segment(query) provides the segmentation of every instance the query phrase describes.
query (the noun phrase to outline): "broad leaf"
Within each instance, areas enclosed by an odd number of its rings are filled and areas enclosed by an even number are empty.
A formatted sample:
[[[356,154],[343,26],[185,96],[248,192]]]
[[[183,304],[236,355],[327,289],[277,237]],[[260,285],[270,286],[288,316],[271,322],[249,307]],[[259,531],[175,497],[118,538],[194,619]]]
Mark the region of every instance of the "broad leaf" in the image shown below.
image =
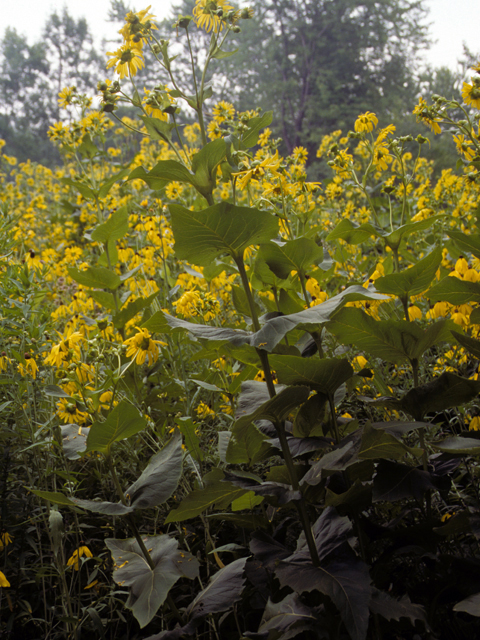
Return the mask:
[[[183,499],[178,508],[170,512],[164,523],[175,522],[180,522],[197,516],[209,508],[217,503],[228,504],[245,493],[246,491],[235,486],[228,482],[221,482],[224,475],[220,469],[215,469],[207,475],[212,479],[204,488],[195,490],[190,493]]]
[[[152,457],[142,474],[126,491],[126,495],[132,507],[137,508],[147,508],[157,506],[167,501],[176,489],[182,473],[182,436],[177,430],[164,448]]]
[[[146,420],[141,415],[135,407],[125,400],[122,400],[110,413],[104,422],[95,422],[90,429],[87,440],[87,451],[94,451],[109,454],[112,443],[125,439],[134,435],[145,428],[146,424]]]
[[[399,460],[405,457],[406,453],[413,453],[417,455],[422,455],[422,450],[409,447],[392,435],[380,430],[372,428],[371,424],[368,420],[364,427],[360,449],[357,456],[362,459],[388,459]]]
[[[433,447],[445,453],[461,455],[465,456],[470,455],[476,456],[480,455],[480,440],[473,438],[459,436],[455,436],[439,442],[432,443]]]
[[[462,305],[471,302],[480,302],[480,282],[475,282],[465,281],[453,276],[447,276],[437,284],[430,289],[425,294],[428,299],[433,302],[444,301],[454,305]]]
[[[132,538],[124,540],[106,539],[105,543],[110,551],[114,561],[114,571],[113,576],[116,583],[123,586],[129,587],[130,591],[126,606],[131,609],[141,628],[149,623],[165,600],[171,588],[181,576],[191,579],[197,578],[199,569],[198,561],[188,552],[178,550],[178,541],[166,535],[160,535],[151,537],[144,537],[143,541],[150,555],[154,568],[150,567],[140,548],[136,539]]]
[[[455,243],[460,249],[461,251],[473,254],[475,257],[480,258],[480,235],[476,234],[472,235],[468,235],[461,232],[452,230],[448,232],[449,237],[453,239]]]
[[[234,561],[216,573],[205,588],[199,593],[187,609],[187,615],[192,619],[205,616],[209,614],[222,612],[231,608],[240,598],[245,584],[244,569],[247,558],[241,558]]]
[[[452,334],[459,343],[466,349],[476,358],[480,359],[480,342],[479,340],[460,333],[456,331],[451,331]]]
[[[269,598],[258,630],[258,634],[249,633],[245,634],[247,638],[266,638],[269,633],[268,637],[277,637],[285,639],[297,637],[299,633],[304,632],[318,628],[319,620],[314,610],[304,604],[301,600],[297,593],[291,593],[278,603],[272,603]]]
[[[111,216],[103,223],[98,225],[91,233],[92,240],[103,244],[120,239],[126,235],[128,231],[128,210],[126,206],[122,206],[111,214]]]
[[[348,288],[339,294],[312,308],[296,313],[275,318],[267,321],[262,328],[252,336],[251,345],[271,352],[289,331],[298,328],[307,329],[318,326],[327,322],[337,310],[347,302],[362,300],[387,300],[386,296],[369,290],[359,285],[355,285]]]
[[[150,306],[158,295],[158,293],[156,292],[145,298],[137,298],[130,303],[113,316],[112,320],[115,327],[121,329],[125,327],[126,323],[141,311]]]
[[[423,621],[427,625],[427,620],[424,608],[420,605],[412,604],[407,594],[398,600],[388,594],[373,587],[372,598],[370,604],[370,610],[375,614],[380,615],[388,621],[393,620],[400,621],[401,618],[408,618],[413,626],[417,620]]]
[[[254,117],[249,119],[247,125],[248,129],[244,132],[240,142],[241,148],[251,148],[257,144],[260,132],[264,128],[271,124],[273,117],[273,111],[267,111],[263,115]]]
[[[226,202],[221,202],[202,211],[192,211],[179,205],[170,205],[172,228],[175,239],[175,250],[177,258],[187,260],[193,264],[206,266],[222,254],[228,254],[234,258],[240,258],[248,246],[265,242],[277,235],[278,231],[278,220],[268,212],[246,207],[235,206]]]
[[[276,276],[285,280],[293,269],[302,274],[313,264],[319,264],[323,259],[323,248],[319,246],[312,240],[304,237],[284,242],[274,241],[264,244],[260,248],[259,254]]]
[[[87,444],[87,439],[90,427],[82,427],[77,424],[69,424],[61,426],[62,443],[64,452],[66,458],[72,460],[80,458],[80,453],[82,453],[86,450]]]
[[[459,406],[472,400],[480,391],[480,381],[476,381],[458,376],[450,372],[445,372],[430,382],[410,390],[401,400],[401,408],[406,412],[413,416],[416,420],[422,420],[423,416],[429,412],[433,412],[437,413],[449,408]]]
[[[124,515],[133,511],[134,509],[121,503],[114,503],[103,501],[99,501],[71,498],[73,504],[83,509],[97,513],[115,516]]]
[[[104,288],[112,290],[116,290],[120,286],[121,282],[120,276],[105,267],[89,267],[84,270],[80,270],[74,267],[68,267],[67,270],[71,278],[83,286],[91,288]]]
[[[414,497],[420,503],[426,491],[435,489],[430,474],[417,468],[398,463],[385,460],[381,460],[377,466],[377,472],[374,479],[373,492],[373,501],[377,502],[381,501],[392,502]]]
[[[427,289],[434,277],[442,258],[442,249],[437,246],[431,253],[411,267],[400,272],[391,274],[378,278],[375,282],[375,286],[378,291],[382,293],[395,295],[403,299],[422,293]]]
[[[353,369],[347,360],[334,358],[318,360],[311,358],[303,358],[299,356],[286,356],[273,354],[269,358],[270,365],[275,371],[278,379],[280,383],[288,385],[305,385],[315,390],[320,393],[328,394],[332,394],[347,380],[353,376]]]
[[[369,621],[369,610],[368,606],[371,598],[371,590],[370,579],[367,566],[351,552],[347,551],[349,544],[345,543],[345,552],[343,557],[323,563],[321,567],[315,567],[307,554],[299,554],[294,558],[281,561],[276,571],[276,575],[283,587],[287,586],[298,593],[306,592],[317,590],[329,597],[338,610],[342,620],[352,640],[365,640]]]
[[[365,223],[358,225],[347,218],[344,218],[328,235],[326,239],[328,243],[334,240],[341,239],[349,244],[356,245],[364,242],[373,236],[378,237],[381,232],[369,223]]]
[[[235,485],[245,489],[249,492],[251,491],[257,495],[265,497],[274,498],[278,505],[284,505],[292,501],[297,501],[301,499],[301,492],[297,490],[293,490],[292,486],[280,483],[267,481],[265,482],[257,482],[253,479],[242,477],[232,473],[225,472],[225,481],[228,481]]]

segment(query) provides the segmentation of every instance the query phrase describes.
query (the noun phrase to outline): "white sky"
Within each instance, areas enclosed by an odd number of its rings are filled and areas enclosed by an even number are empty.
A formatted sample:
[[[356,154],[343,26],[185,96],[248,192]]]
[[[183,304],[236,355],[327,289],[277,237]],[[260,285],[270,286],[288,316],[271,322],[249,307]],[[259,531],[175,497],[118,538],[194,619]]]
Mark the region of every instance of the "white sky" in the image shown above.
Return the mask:
[[[480,0],[425,0],[425,4],[430,10],[429,20],[432,24],[431,29],[431,39],[437,41],[425,55],[427,62],[434,66],[448,66],[454,70],[458,59],[462,56],[462,44],[463,40],[473,52],[480,55]],[[15,28],[21,34],[26,34],[30,43],[40,39],[42,29],[47,18],[54,9],[61,11],[65,5],[70,14],[77,18],[85,16],[99,46],[102,37],[111,38],[115,35],[113,24],[106,22],[110,0],[0,0],[0,37],[7,26]],[[151,12],[160,19],[168,14],[173,0],[134,0],[133,5],[137,10],[143,9],[151,3],[152,7]]]

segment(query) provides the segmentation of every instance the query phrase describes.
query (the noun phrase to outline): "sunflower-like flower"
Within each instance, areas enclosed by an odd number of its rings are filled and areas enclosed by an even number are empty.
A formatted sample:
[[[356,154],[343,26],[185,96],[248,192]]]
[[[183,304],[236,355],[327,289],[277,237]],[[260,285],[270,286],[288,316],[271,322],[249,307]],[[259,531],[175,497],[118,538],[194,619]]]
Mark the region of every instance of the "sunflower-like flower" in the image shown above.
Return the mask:
[[[106,69],[116,66],[115,70],[122,79],[128,76],[134,76],[144,65],[144,60],[140,45],[133,43],[134,44],[126,43],[114,52],[107,52],[108,55],[113,57],[107,62]]]
[[[196,0],[196,4],[193,10],[193,14],[196,25],[207,32],[210,32],[212,29],[221,31],[224,25],[222,19],[215,13],[220,9],[226,12],[231,10],[234,8],[225,0]]]
[[[67,566],[72,566],[75,571],[79,571],[80,565],[80,558],[84,556],[90,558],[94,557],[92,553],[86,545],[83,545],[76,549],[73,553],[67,562]]]
[[[124,344],[127,348],[126,355],[128,358],[133,357],[138,365],[144,364],[148,358],[148,363],[157,362],[159,355],[159,345],[164,346],[163,342],[157,340],[153,340],[150,333],[147,329],[136,327],[138,333],[125,341]]]
[[[418,105],[415,106],[413,112],[417,117],[417,121],[420,121],[427,125],[435,134],[441,133],[441,128],[439,124],[437,124],[441,121],[439,117],[435,117],[435,113],[432,108],[427,105],[427,103],[423,97],[420,97]]]
[[[5,575],[0,570],[0,587],[6,588],[11,586]]]
[[[152,5],[149,5],[146,9],[138,12],[129,11],[125,18],[125,24],[119,31],[123,38],[125,44],[133,44],[136,46],[141,48],[143,45],[143,38],[151,38],[150,31],[157,28],[155,24],[150,21],[157,16],[148,13]]]
[[[366,113],[359,115],[355,123],[354,128],[356,132],[371,132],[376,127],[378,123],[378,119],[375,113],[367,111]]]
[[[464,82],[462,89],[462,96],[465,103],[476,108],[476,109],[480,109],[480,82],[475,81],[471,84]]]
[[[268,156],[261,161],[255,160],[251,163],[247,160],[244,161],[245,170],[232,174],[239,177],[237,185],[239,189],[244,189],[245,187],[252,179],[257,180],[265,176],[266,172],[269,172],[277,177],[279,174],[278,170],[281,164],[281,160],[278,155],[278,151],[277,150],[273,156]]]

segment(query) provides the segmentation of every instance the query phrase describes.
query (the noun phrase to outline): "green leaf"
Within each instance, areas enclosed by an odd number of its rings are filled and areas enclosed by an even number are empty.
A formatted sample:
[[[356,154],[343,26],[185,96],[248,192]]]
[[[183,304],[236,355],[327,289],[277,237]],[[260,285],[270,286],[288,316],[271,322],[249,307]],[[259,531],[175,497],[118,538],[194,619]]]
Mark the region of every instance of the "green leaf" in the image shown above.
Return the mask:
[[[148,564],[135,538],[122,540],[106,539],[105,543],[112,555],[114,562],[114,571],[113,576],[116,583],[129,588],[130,593],[125,606],[131,609],[141,628],[145,627],[153,618],[165,600],[172,586],[182,577],[193,579],[198,576],[199,568],[198,562],[189,552],[178,550],[178,541],[166,535],[159,535],[150,537],[146,536],[142,538],[154,565],[153,570]]]
[[[305,385],[321,393],[328,394],[332,394],[345,382],[354,374],[353,369],[347,360],[334,358],[328,359],[323,359],[303,358],[299,356],[286,356],[273,354],[269,357],[270,365],[275,371],[278,379],[280,383],[288,385]]]
[[[480,381],[472,380],[458,376],[450,372],[445,372],[430,382],[410,390],[401,400],[401,408],[417,420],[421,420],[425,414],[432,412],[438,413],[451,407],[460,406],[474,399],[480,391]]]
[[[246,207],[239,207],[223,201],[202,211],[192,211],[179,205],[170,205],[173,232],[175,239],[175,251],[178,259],[187,260],[193,264],[206,266],[216,258],[226,253],[234,258],[240,258],[247,247],[267,241],[278,234],[278,220],[268,212]]]
[[[459,231],[449,231],[448,233],[449,237],[453,239],[455,243],[460,249],[461,251],[472,254],[478,258],[480,258],[480,235],[477,234],[473,235],[468,235],[463,233]]]
[[[304,276],[306,270],[313,264],[319,264],[323,259],[323,248],[317,245],[312,239],[301,237],[297,239],[284,242],[276,241],[261,245],[259,253],[261,259],[263,259],[276,276],[282,279],[286,279],[292,270],[295,270]]]
[[[124,515],[133,511],[134,509],[121,503],[115,503],[103,501],[98,501],[73,498],[71,500],[74,505],[89,511],[113,516]]]
[[[248,129],[243,135],[241,141],[241,148],[251,148],[257,144],[260,133],[262,129],[270,125],[273,119],[273,111],[269,111],[260,116],[251,118],[248,122]]]
[[[67,178],[60,178],[60,182],[64,184],[75,188],[85,199],[89,199],[94,200],[95,198],[95,193],[90,187],[83,183]]]
[[[89,290],[89,296],[93,298],[99,305],[106,309],[111,310],[115,310],[115,300],[114,296],[110,293],[99,290]]]
[[[101,184],[98,191],[98,196],[100,200],[106,197],[115,183],[121,180],[128,175],[130,169],[126,168],[120,171]]]
[[[145,298],[138,298],[129,303],[126,307],[121,309],[118,313],[113,316],[112,320],[115,327],[120,329],[125,327],[126,323],[141,311],[150,306],[158,295],[158,291]]]
[[[394,273],[378,278],[375,282],[375,287],[379,292],[387,294],[396,295],[402,299],[406,299],[411,296],[420,294],[427,289],[434,277],[442,258],[442,249],[438,246],[429,254],[413,266],[398,273]]]
[[[218,138],[204,145],[201,150],[192,157],[192,170],[195,174],[191,184],[205,197],[211,194],[216,185],[216,171],[218,166],[225,157],[226,153],[226,144],[223,138]]]
[[[380,236],[380,231],[376,229],[371,223],[365,223],[358,225],[347,218],[344,218],[326,238],[327,242],[331,242],[333,240],[341,239],[349,244],[356,245],[364,242],[372,236],[376,237]]]
[[[480,282],[475,282],[465,281],[453,276],[447,276],[437,284],[426,292],[426,296],[431,302],[444,301],[457,306],[471,302],[480,302]]]
[[[441,214],[440,215],[436,215],[420,221],[407,223],[392,232],[386,234],[382,233],[381,235],[384,239],[387,245],[394,250],[398,250],[402,239],[407,237],[412,233],[425,230],[429,228],[437,221],[447,216]]]
[[[78,283],[89,288],[97,288],[115,290],[121,285],[121,279],[117,274],[104,267],[89,267],[85,270],[80,271],[80,270],[74,267],[68,267],[67,269],[70,277]]]
[[[176,431],[173,436],[164,448],[151,458],[147,466],[138,479],[126,490],[125,494],[133,508],[148,508],[160,505],[169,499],[177,487],[182,473],[182,460],[183,456],[182,445],[182,438],[180,432]]]
[[[240,599],[245,582],[244,573],[246,558],[239,558],[223,568],[214,575],[207,586],[201,591],[198,594],[189,606],[186,612],[187,616],[191,619],[205,616],[209,614],[218,613],[228,610]]]
[[[480,340],[476,339],[452,330],[451,332],[455,339],[476,358],[480,359]]]
[[[81,427],[77,424],[67,424],[61,426],[62,444],[65,457],[70,460],[79,459],[81,455],[86,449],[86,442],[90,428],[91,427]]]
[[[480,440],[473,438],[455,436],[440,442],[431,443],[433,447],[445,453],[460,455],[464,456],[469,455],[477,456],[480,455]]]
[[[259,637],[272,637],[286,638],[302,637],[298,635],[303,632],[314,631],[318,626],[319,622],[315,611],[304,604],[297,593],[291,593],[278,603],[274,603],[269,599],[266,605],[258,631]]]
[[[192,185],[193,174],[182,164],[177,161],[171,160],[161,160],[147,173],[143,167],[138,167],[131,172],[128,178],[129,181],[135,179],[142,179],[148,186],[154,190],[159,190],[168,182],[172,181],[185,182]]]
[[[336,313],[332,321],[327,326],[328,330],[343,344],[353,344],[361,351],[365,351],[375,357],[394,363],[400,363],[406,361],[408,357],[405,347],[405,341],[409,339],[411,344],[415,345],[422,332],[415,324],[404,321],[403,323],[391,321],[377,321],[361,309],[355,308],[344,308]]]
[[[210,507],[217,503],[228,504],[245,493],[246,491],[235,486],[231,483],[222,481],[224,474],[220,469],[215,469],[204,478],[205,482],[210,475],[210,483],[204,488],[195,490],[190,493],[183,499],[178,508],[170,512],[165,521],[166,524],[173,522],[180,522],[198,516]]]
[[[181,417],[177,419],[177,425],[185,439],[185,445],[188,451],[197,462],[202,462],[204,458],[203,452],[200,445],[200,440],[196,432],[197,430],[197,426],[190,417]]]
[[[105,222],[97,226],[91,233],[92,240],[105,244],[112,240],[119,240],[127,234],[128,230],[128,210],[126,206],[122,206],[114,212],[111,215]]]
[[[44,393],[49,396],[63,398],[71,398],[71,396],[62,389],[56,385],[46,385],[43,389]]]
[[[337,310],[347,302],[362,300],[384,300],[389,299],[382,294],[366,289],[358,284],[349,287],[339,294],[312,308],[292,314],[278,317],[267,321],[262,328],[252,336],[251,344],[256,347],[271,352],[289,331],[298,328],[308,330],[323,324],[329,320]]]
[[[30,491],[39,497],[52,503],[57,504],[63,506],[75,506],[73,502],[69,498],[58,492],[39,491],[39,490],[30,489]]]
[[[87,451],[97,451],[108,455],[111,447],[113,443],[128,438],[137,433],[145,428],[146,424],[145,420],[135,407],[125,400],[122,400],[110,413],[104,422],[96,422],[91,426],[87,441]]]
[[[362,459],[387,459],[400,460],[408,453],[412,453],[418,456],[422,455],[422,450],[409,447],[393,436],[381,430],[372,428],[372,424],[368,421],[364,427],[360,449],[357,456]]]
[[[167,142],[171,141],[171,133],[175,126],[174,124],[153,117],[145,116],[139,116],[144,123],[148,133],[152,140],[163,140]]]

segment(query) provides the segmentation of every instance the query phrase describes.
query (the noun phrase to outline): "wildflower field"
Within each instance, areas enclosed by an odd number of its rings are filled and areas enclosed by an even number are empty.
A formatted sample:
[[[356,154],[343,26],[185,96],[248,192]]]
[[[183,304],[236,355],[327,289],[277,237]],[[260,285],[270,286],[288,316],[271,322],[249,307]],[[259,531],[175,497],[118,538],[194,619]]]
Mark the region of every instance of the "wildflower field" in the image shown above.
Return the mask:
[[[64,160],[56,170],[10,157],[6,145],[0,149],[0,638],[231,639],[479,639],[480,595],[480,341],[480,63],[463,86],[463,104],[437,95],[411,106],[426,132],[453,137],[458,151],[457,165],[440,173],[422,155],[428,137],[396,136],[396,123],[381,125],[374,112],[361,113],[348,131],[335,131],[318,142],[318,154],[330,175],[320,183],[307,180],[308,151],[301,146],[284,158],[270,129],[272,112],[238,112],[232,103],[216,100],[205,80],[210,64],[229,55],[228,34],[238,31],[251,12],[198,0],[192,16],[179,16],[171,40],[200,27],[212,37],[201,61],[192,57],[191,88],[177,84],[173,46],[158,38],[150,8],[126,15],[121,48],[107,54],[112,79],[99,82],[100,108],[68,86],[58,96],[66,117],[49,131]],[[160,84],[142,89],[134,83],[148,48],[157,60]],[[117,116],[126,105],[135,116]]]

